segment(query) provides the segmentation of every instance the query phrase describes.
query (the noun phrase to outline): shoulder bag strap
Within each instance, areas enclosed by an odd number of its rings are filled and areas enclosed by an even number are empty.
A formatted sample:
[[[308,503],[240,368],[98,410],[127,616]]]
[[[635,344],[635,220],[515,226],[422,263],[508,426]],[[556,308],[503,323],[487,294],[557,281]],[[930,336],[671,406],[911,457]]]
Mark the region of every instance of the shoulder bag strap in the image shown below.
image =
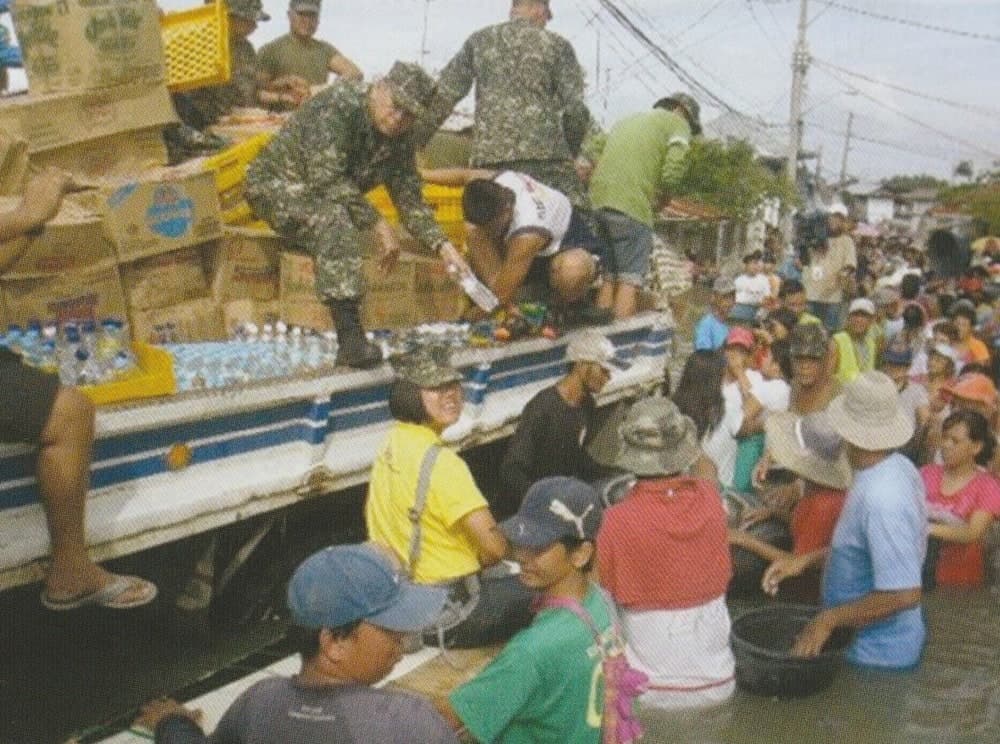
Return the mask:
[[[603,656],[603,650],[601,642],[601,634],[589,612],[577,600],[565,597],[558,597],[554,598],[547,598],[541,604],[540,609],[564,609],[569,611],[578,617],[588,628],[597,642]]]
[[[438,456],[441,450],[441,446],[433,443],[423,455],[419,472],[414,505],[409,511],[408,515],[412,525],[408,562],[408,572],[411,580],[414,576],[421,548],[421,518],[426,506],[429,491],[431,475]]]

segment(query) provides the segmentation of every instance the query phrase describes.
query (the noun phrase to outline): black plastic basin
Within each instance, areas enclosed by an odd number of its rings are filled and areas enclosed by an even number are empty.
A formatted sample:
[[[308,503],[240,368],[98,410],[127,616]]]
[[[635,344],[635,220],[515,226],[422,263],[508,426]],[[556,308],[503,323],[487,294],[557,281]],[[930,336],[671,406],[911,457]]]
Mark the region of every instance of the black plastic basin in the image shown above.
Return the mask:
[[[819,612],[819,608],[802,605],[774,604],[744,612],[733,621],[731,635],[732,646],[736,663],[736,680],[739,687],[753,694],[785,698],[808,696],[827,687],[842,663],[844,652],[852,641],[853,633],[850,629],[840,628],[833,633],[818,656],[810,658],[795,657],[789,654],[797,636],[809,621]]]

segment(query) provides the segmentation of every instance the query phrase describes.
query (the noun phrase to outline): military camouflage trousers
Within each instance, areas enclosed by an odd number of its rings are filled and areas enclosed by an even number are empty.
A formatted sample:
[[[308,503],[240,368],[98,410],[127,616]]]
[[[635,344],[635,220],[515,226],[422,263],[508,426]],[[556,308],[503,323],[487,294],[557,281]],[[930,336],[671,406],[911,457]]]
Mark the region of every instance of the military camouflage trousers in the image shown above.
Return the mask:
[[[316,289],[321,300],[340,299],[358,299],[364,292],[362,259],[365,243],[363,234],[354,224],[346,207],[310,197],[306,188],[265,191],[252,185],[248,180],[245,197],[257,216],[269,224],[276,233],[289,240],[294,247],[310,255],[315,259]]]

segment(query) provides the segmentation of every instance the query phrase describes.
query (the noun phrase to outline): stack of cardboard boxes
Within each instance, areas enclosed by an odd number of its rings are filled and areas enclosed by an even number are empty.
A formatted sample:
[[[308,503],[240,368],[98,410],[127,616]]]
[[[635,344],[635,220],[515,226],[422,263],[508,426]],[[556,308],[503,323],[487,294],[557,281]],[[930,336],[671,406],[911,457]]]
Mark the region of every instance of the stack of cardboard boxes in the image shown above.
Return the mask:
[[[58,216],[38,234],[24,237],[23,255],[0,279],[3,322],[86,320],[128,315],[134,339],[154,343],[165,339],[194,341],[224,338],[239,321],[270,322],[282,317],[288,324],[323,330],[332,326],[329,310],[316,299],[312,258],[293,251],[268,229],[229,226],[225,222],[246,221],[250,212],[240,203],[220,205],[220,194],[238,193],[239,184],[229,183],[236,168],[207,166],[203,159],[167,169],[162,131],[177,119],[165,82],[158,12],[154,0],[13,0],[13,17],[29,81],[29,95],[0,99],[0,190],[2,210],[13,208],[30,172],[53,164],[72,173],[88,190],[68,196]],[[440,263],[407,255],[393,273],[385,274],[366,261],[369,291],[363,313],[369,327],[399,327],[436,319],[455,319],[463,306],[459,289],[446,278]],[[253,142],[254,154],[264,142]]]

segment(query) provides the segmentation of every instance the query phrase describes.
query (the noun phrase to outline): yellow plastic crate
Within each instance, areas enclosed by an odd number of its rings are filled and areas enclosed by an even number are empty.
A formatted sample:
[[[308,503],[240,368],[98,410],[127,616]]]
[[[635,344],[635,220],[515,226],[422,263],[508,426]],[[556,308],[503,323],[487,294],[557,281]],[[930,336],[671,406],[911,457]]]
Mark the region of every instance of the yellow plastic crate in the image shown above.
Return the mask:
[[[458,247],[465,243],[465,228],[461,204],[463,189],[459,187],[451,187],[424,183],[422,191],[424,200],[434,211],[436,220],[450,240]],[[395,225],[399,222],[398,214],[385,186],[379,186],[366,194],[366,198],[389,222]]]
[[[253,219],[252,211],[244,199],[243,186],[247,167],[273,137],[273,132],[259,134],[204,160],[204,170],[214,172],[223,220],[226,224],[245,224]]]
[[[215,3],[177,12],[167,13],[161,16],[161,29],[165,56],[168,88],[175,93],[228,82],[231,75],[227,10],[223,0],[215,0]]]
[[[131,345],[139,366],[118,380],[99,385],[83,386],[79,389],[90,398],[95,405],[103,405],[131,400],[169,395],[176,392],[176,382],[174,373],[172,356],[165,350],[145,343],[137,342]]]

